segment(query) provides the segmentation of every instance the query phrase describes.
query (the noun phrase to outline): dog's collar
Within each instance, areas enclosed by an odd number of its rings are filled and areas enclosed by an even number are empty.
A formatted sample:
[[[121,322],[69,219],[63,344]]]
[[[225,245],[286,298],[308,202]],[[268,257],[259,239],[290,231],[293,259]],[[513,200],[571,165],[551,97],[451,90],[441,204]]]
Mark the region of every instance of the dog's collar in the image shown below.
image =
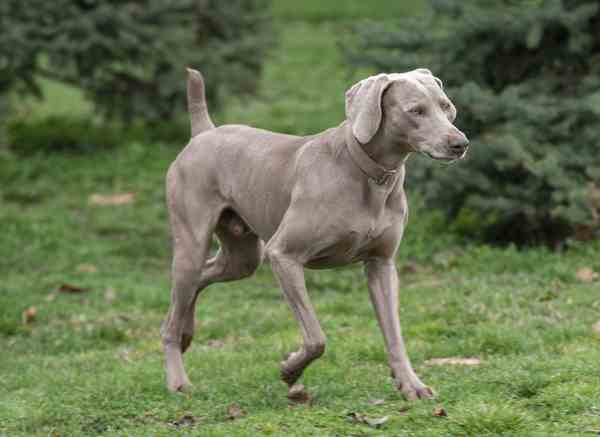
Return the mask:
[[[392,180],[394,180],[398,171],[397,169],[389,170],[382,166],[371,158],[364,150],[352,132],[351,124],[346,125],[346,142],[348,150],[355,164],[377,185],[385,185]]]

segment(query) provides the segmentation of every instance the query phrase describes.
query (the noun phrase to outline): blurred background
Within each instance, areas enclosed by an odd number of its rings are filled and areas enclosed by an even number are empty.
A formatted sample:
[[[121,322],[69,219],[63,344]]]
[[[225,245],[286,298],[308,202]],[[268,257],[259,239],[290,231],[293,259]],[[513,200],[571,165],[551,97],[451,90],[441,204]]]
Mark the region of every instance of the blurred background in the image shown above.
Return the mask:
[[[588,323],[594,315],[591,287],[597,286],[600,257],[600,6],[596,0],[229,0],[123,1],[110,0],[0,1],[0,340],[28,360],[5,360],[4,371],[21,370],[5,388],[16,390],[34,380],[48,390],[36,373],[49,355],[88,353],[91,361],[112,363],[107,351],[127,345],[151,357],[146,367],[137,367],[162,393],[158,328],[168,305],[171,245],[164,202],[164,176],[169,165],[189,139],[189,122],[185,110],[186,66],[201,70],[206,78],[210,111],[216,124],[239,123],[299,135],[312,134],[336,125],[344,119],[344,92],[357,81],[378,72],[400,72],[424,66],[440,78],[458,110],[457,126],[469,136],[472,146],[467,159],[449,167],[415,155],[408,161],[407,182],[411,215],[399,256],[405,275],[445,275],[449,289],[425,281],[417,288],[430,290],[434,304],[449,298],[455,305],[433,311],[428,325],[414,324],[412,330],[431,337],[432,347],[412,343],[418,360],[428,354],[477,353],[485,342],[493,353],[538,351],[546,347],[548,306],[559,301],[569,283],[589,287],[568,298],[578,305],[576,323]],[[242,291],[286,322],[263,319],[248,308],[226,323],[218,315],[232,310],[225,297],[208,302],[202,339],[221,338],[238,323],[258,338],[287,330],[286,341],[294,340],[297,330],[284,306],[278,314],[263,289],[269,273],[267,267]],[[307,274],[308,283],[339,321],[351,313],[348,302],[328,301],[330,289],[365,296],[357,269]],[[454,351],[433,343],[446,328],[436,320],[460,320],[455,329],[470,323],[487,323],[486,310],[506,319],[507,331],[517,325],[512,316],[531,324],[531,337],[524,341],[518,331],[496,336],[497,325],[474,325]],[[528,284],[521,301],[506,302],[492,294],[503,287],[516,288]],[[452,301],[452,296],[471,286],[472,307]],[[57,409],[54,414],[75,430],[85,429]],[[583,338],[584,326],[578,325],[561,338]],[[76,355],[106,383],[110,381],[82,355]],[[62,384],[78,372],[63,361],[53,362],[69,369]],[[29,427],[52,422],[42,413]],[[37,392],[13,396],[33,402]],[[9,405],[16,422],[21,404]],[[279,297],[276,285],[269,281],[268,292]],[[488,292],[487,309],[476,304]],[[375,336],[371,349],[381,345]]]

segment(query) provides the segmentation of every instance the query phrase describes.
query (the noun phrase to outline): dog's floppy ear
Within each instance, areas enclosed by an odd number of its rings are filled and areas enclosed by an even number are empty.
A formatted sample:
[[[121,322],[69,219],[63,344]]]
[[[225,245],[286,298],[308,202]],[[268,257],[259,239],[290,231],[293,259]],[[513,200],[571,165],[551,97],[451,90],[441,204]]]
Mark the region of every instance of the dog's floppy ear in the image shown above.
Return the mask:
[[[431,76],[433,76],[432,71],[426,68],[418,68],[413,71],[423,74],[425,74]]]
[[[372,76],[357,83],[346,92],[345,106],[347,118],[351,125],[352,131],[355,137],[360,143],[364,144],[370,141],[377,131],[381,123],[382,117],[382,97],[385,90],[392,82],[387,74],[381,74],[376,76]]]
[[[443,82],[438,77],[434,76],[430,69],[424,68],[419,68],[415,70],[413,70],[419,73],[431,76],[437,84],[442,90],[444,89],[443,84]]]

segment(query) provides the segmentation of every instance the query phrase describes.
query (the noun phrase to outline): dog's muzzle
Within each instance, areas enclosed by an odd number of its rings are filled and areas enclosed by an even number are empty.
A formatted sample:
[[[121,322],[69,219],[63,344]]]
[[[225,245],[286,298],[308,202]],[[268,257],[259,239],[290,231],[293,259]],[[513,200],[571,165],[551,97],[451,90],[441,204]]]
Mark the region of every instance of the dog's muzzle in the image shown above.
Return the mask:
[[[451,141],[449,142],[448,147],[449,154],[457,159],[464,157],[468,149],[469,141],[465,135],[461,134],[460,136],[453,137]]]

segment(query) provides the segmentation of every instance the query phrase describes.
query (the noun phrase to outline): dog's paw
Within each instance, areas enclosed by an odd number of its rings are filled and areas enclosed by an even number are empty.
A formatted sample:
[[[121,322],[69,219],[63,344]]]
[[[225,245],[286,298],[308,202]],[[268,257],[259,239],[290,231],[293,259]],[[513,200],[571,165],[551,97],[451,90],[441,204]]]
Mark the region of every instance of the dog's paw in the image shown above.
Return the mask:
[[[395,384],[399,391],[401,391],[404,396],[408,401],[412,401],[422,399],[431,399],[435,398],[435,393],[431,388],[427,386],[418,379],[414,381],[405,381],[403,382],[395,380]]]
[[[187,377],[181,378],[175,378],[167,382],[167,386],[168,390],[174,393],[188,393],[192,391],[194,387]]]
[[[403,394],[408,401],[412,401],[422,399],[431,399],[435,398],[435,394],[431,388],[426,386],[421,387],[400,387],[399,389]]]

